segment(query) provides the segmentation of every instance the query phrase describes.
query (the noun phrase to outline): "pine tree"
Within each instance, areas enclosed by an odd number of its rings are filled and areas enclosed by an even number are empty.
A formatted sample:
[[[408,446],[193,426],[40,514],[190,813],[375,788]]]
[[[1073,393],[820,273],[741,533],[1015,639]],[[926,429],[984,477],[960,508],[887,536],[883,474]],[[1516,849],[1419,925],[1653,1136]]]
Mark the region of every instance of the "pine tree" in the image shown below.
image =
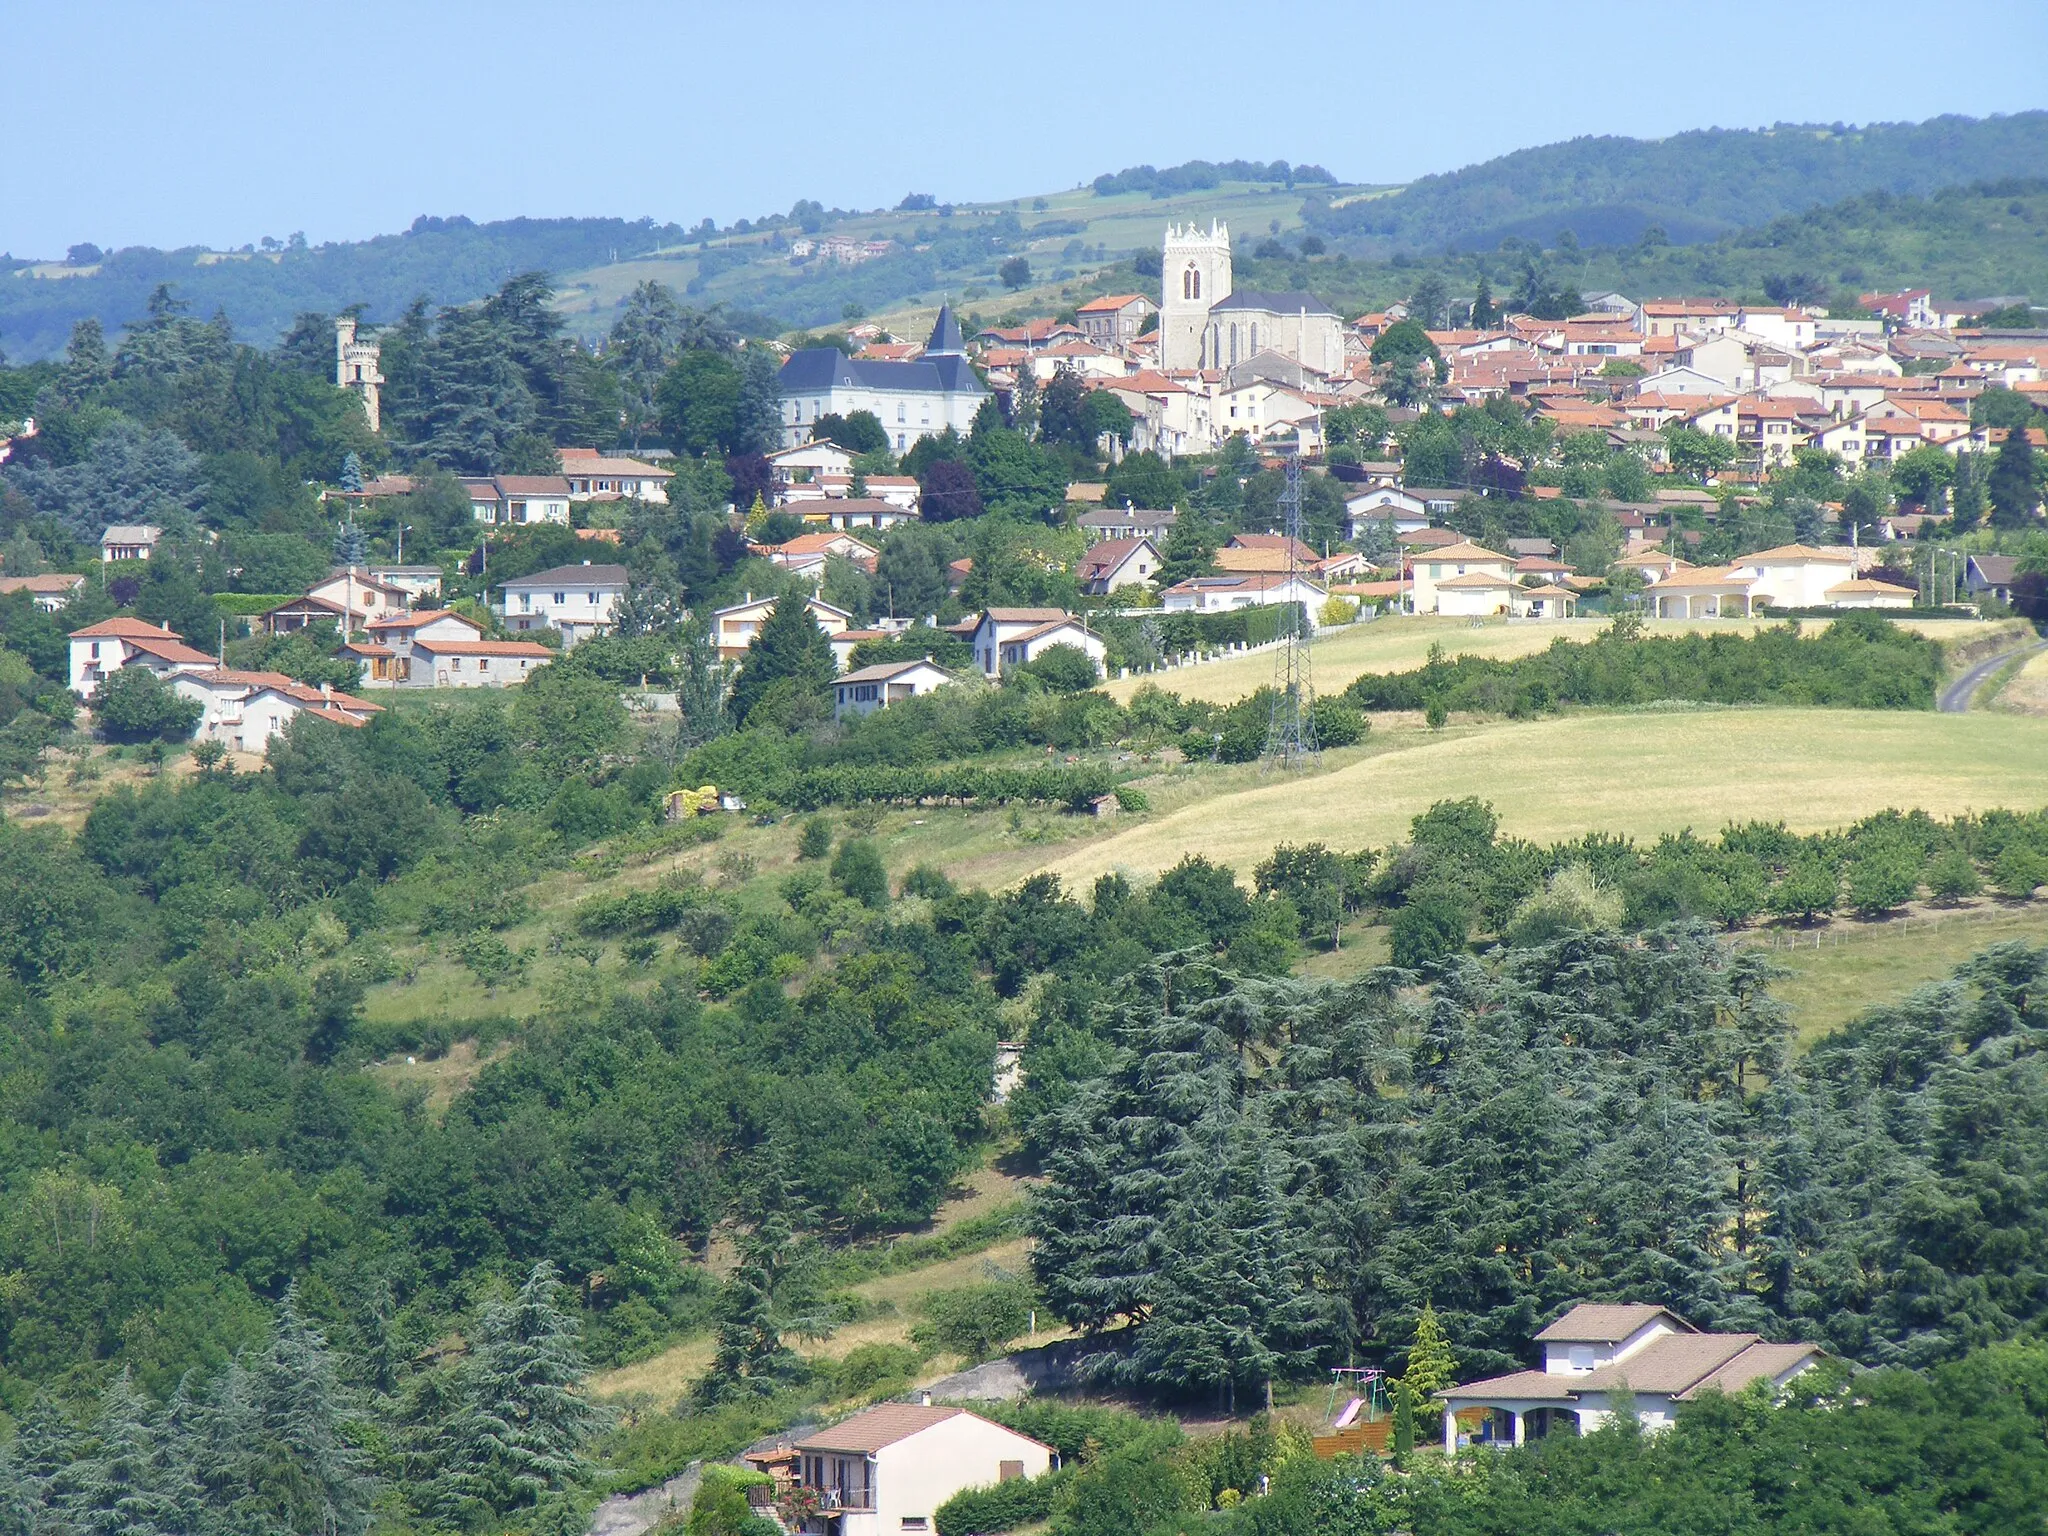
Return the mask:
[[[504,1511],[538,1505],[550,1494],[583,1482],[590,1471],[584,1448],[604,1415],[580,1390],[589,1368],[577,1340],[578,1324],[558,1303],[559,1282],[553,1264],[542,1261],[512,1300],[488,1303],[481,1313],[464,1375],[464,1402],[446,1431],[441,1476],[443,1509]]]
[[[199,1509],[199,1491],[187,1461],[167,1439],[161,1413],[123,1374],[105,1394],[95,1432],[96,1450],[65,1473],[61,1506],[71,1530],[82,1536],[181,1536],[195,1526]]]
[[[215,1498],[226,1495],[238,1520],[306,1536],[352,1536],[368,1527],[372,1484],[348,1423],[348,1401],[326,1341],[300,1314],[295,1284],[280,1302],[270,1342],[260,1354],[238,1361],[212,1406],[206,1429],[213,1448],[202,1469],[222,1481]]]
[[[1404,1394],[1410,1402],[1429,1402],[1435,1394],[1455,1383],[1455,1360],[1432,1303],[1425,1303],[1417,1319],[1405,1369],[1400,1381]]]
[[[359,493],[364,489],[363,469],[359,456],[352,450],[345,454],[339,473],[339,486],[344,492]]]
[[[831,683],[836,671],[829,642],[809,609],[806,597],[792,590],[777,600],[749,650],[733,683],[730,716],[741,724],[773,683],[787,680],[806,693],[822,693]]]
[[[1993,462],[1986,485],[1993,526],[2002,529],[2024,529],[2033,522],[2040,500],[2040,491],[2035,479],[2032,447],[2025,429],[2016,427],[2010,429]]]

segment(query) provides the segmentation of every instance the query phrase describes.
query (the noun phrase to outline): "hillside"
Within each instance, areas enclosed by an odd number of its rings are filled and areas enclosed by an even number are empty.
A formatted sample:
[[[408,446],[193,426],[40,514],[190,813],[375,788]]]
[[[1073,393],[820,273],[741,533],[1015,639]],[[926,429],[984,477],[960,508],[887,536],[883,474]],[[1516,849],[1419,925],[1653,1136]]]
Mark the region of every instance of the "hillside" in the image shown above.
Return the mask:
[[[1397,251],[1490,250],[1509,236],[1549,243],[1566,228],[1584,245],[1631,244],[1656,225],[1675,243],[1694,243],[1787,214],[1877,190],[1916,195],[1971,181],[2037,174],[2048,159],[2048,111],[1977,120],[1949,115],[1918,124],[1873,124],[1862,127],[1781,124],[1766,130],[1701,130],[1656,140],[1592,136],[1520,151],[1452,172],[1424,177],[1385,199],[1311,201],[1309,226],[1358,255],[1383,257]]]

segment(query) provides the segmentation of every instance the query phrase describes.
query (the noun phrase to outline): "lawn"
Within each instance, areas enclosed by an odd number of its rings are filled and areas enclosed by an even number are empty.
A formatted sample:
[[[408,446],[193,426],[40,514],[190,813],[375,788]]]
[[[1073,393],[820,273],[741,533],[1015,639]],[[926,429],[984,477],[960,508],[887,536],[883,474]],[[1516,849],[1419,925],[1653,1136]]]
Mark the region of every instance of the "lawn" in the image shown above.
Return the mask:
[[[1781,820],[1801,832],[1840,826],[1889,807],[1920,808],[1938,816],[1999,807],[2034,809],[2048,803],[2048,722],[2009,716],[1780,709],[1673,709],[1455,727],[1439,734],[1405,731],[1376,751],[1320,773],[1268,777],[1253,785],[1190,802],[1052,860],[1049,866],[1071,884],[1084,885],[1108,869],[1155,873],[1195,850],[1247,874],[1277,843],[1320,841],[1346,850],[1402,839],[1413,816],[1439,800],[1472,795],[1493,803],[1505,833],[1547,842],[1598,830],[1646,838],[1687,828],[1714,834],[1730,821]]]
[[[2038,900],[2021,907],[1985,899],[1947,913],[1931,913],[1881,923],[1838,923],[1815,935],[1756,935],[1749,941],[1773,946],[1773,958],[1788,973],[1771,987],[1773,994],[1788,1007],[1802,1041],[1841,1027],[1873,1007],[1898,1000],[1920,985],[1946,977],[1954,968],[1993,943],[2015,940],[2048,945],[2048,902]]]

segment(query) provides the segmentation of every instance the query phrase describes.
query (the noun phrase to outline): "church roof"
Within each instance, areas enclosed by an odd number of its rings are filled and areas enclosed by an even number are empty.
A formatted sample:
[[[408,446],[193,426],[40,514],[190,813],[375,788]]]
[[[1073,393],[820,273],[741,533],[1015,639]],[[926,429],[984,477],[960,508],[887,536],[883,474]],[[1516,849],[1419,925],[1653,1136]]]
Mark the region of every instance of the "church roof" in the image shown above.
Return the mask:
[[[836,348],[809,348],[793,351],[780,369],[779,380],[785,394],[821,393],[836,388],[862,388],[886,391],[980,394],[988,392],[962,353],[943,353],[913,361],[850,360]],[[951,329],[956,342],[959,334],[956,322]]]
[[[938,354],[965,354],[965,344],[961,330],[948,304],[942,303],[933,329],[925,345],[925,355],[928,360]]]
[[[1336,315],[1335,311],[1324,301],[1305,291],[1285,291],[1273,292],[1241,289],[1211,306],[1211,312],[1234,310],[1254,310],[1280,314],[1308,313],[1318,315]]]

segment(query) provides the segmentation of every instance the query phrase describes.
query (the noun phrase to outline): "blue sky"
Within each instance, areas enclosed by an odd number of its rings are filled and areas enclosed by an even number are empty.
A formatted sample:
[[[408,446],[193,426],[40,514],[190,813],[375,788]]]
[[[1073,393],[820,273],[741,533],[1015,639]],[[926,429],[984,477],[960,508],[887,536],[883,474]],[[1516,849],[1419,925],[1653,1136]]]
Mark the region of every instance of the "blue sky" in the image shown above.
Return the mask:
[[[892,204],[909,189],[958,200],[1029,195],[1134,163],[1246,157],[1321,163],[1346,180],[1397,180],[1584,133],[1660,136],[1689,128],[1980,115],[2048,106],[2048,4],[2040,0],[1868,0],[1850,10],[1797,4],[1436,0],[1426,4],[1133,4],[1022,0],[996,5],[735,0],[721,5],[644,0],[408,0],[0,0],[0,250],[54,257],[72,243],[228,246],[302,230],[315,242],[401,230],[416,214],[650,216],[687,223],[783,210],[801,196],[848,208]]]

